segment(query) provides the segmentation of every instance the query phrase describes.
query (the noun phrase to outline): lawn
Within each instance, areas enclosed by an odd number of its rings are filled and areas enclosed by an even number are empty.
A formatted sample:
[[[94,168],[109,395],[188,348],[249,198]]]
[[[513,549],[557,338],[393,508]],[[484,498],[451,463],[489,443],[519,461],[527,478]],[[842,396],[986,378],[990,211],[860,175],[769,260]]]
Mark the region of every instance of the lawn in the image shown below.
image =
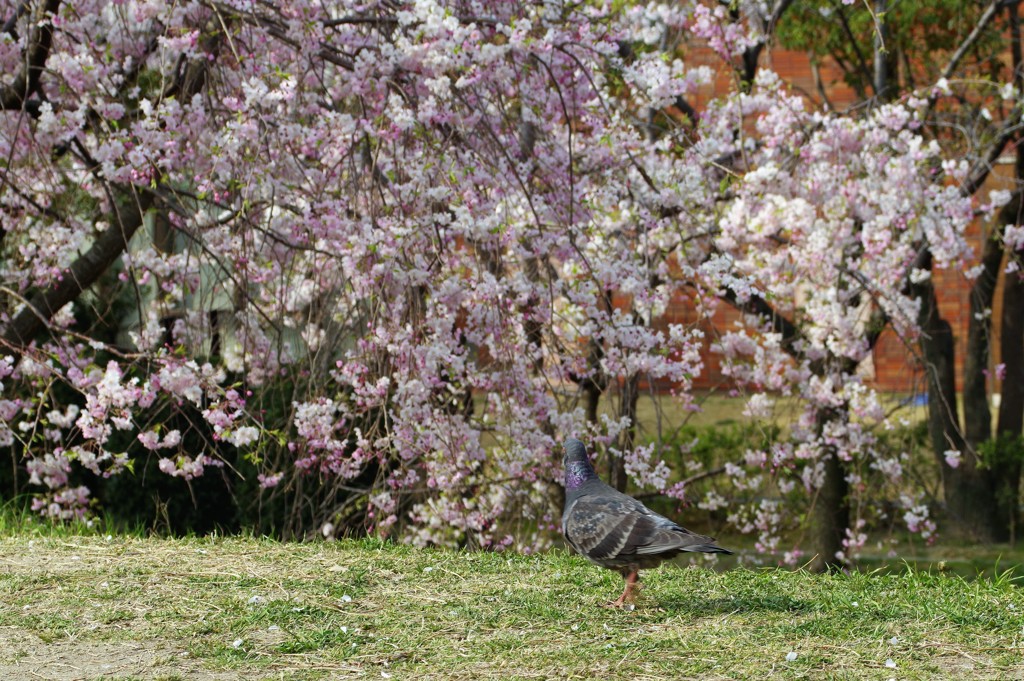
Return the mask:
[[[595,678],[647,679],[822,678],[876,679],[955,678],[1024,679],[1024,594],[1010,577],[972,581],[944,573],[818,575],[786,571],[737,569],[720,573],[705,567],[665,567],[645,574],[646,587],[633,611],[611,610],[600,606],[620,592],[621,578],[562,551],[532,556],[413,549],[372,540],[288,544],[253,538],[162,539],[3,528],[0,523],[0,677],[14,679],[328,679],[353,677],[378,679]]]

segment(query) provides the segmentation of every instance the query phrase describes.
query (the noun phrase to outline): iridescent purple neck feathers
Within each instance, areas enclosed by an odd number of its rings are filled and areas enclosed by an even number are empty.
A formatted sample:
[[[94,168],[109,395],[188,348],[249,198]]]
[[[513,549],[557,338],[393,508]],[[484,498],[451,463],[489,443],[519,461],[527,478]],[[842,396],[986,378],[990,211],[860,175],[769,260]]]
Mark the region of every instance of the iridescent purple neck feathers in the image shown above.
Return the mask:
[[[569,438],[564,443],[565,454],[563,460],[565,472],[564,482],[567,491],[575,490],[582,486],[586,481],[597,477],[588,457],[585,445],[577,439]]]

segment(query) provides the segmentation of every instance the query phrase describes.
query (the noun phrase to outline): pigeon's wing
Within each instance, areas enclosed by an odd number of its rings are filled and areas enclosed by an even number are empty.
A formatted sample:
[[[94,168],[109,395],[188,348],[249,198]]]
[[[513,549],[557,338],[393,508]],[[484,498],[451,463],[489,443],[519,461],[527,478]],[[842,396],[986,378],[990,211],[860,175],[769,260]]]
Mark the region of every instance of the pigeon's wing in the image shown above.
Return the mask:
[[[732,553],[714,544],[714,538],[694,533],[668,519],[653,512],[641,505],[645,513],[645,517],[649,518],[653,528],[647,534],[644,542],[637,546],[636,553],[640,555],[659,554],[667,551],[710,552]]]
[[[563,528],[566,539],[579,553],[597,562],[612,560],[623,557],[640,556],[682,551],[724,551],[713,545],[713,539],[692,533],[666,518],[651,511],[638,501],[626,495],[584,496],[575,501],[564,519]]]
[[[566,540],[581,554],[595,561],[611,559],[619,555],[628,542],[639,516],[630,505],[619,499],[583,497],[576,500],[564,519],[564,532]]]
[[[658,519],[666,520],[649,513],[640,503],[629,497],[623,496],[583,496],[575,502],[565,520],[564,528],[566,539],[580,553],[595,561],[611,560],[618,557],[669,550],[676,546],[669,536],[659,537],[662,533],[671,534],[669,527],[659,527]]]

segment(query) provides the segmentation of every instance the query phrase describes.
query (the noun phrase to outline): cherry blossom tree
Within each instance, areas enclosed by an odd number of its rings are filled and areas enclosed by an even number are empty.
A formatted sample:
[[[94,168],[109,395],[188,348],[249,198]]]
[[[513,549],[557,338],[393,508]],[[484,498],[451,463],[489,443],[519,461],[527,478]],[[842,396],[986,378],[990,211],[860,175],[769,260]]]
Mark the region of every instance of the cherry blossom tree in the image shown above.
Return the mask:
[[[880,20],[888,39],[884,50],[864,38],[873,34],[860,29],[880,22],[866,7],[807,3],[794,11],[798,16],[779,30],[784,44],[801,47],[841,65],[846,80],[863,96],[882,93],[894,98],[921,89],[929,98],[921,132],[941,142],[948,157],[963,157],[972,167],[960,188],[966,197],[986,187],[998,187],[1001,209],[993,216],[990,201],[979,197],[978,205],[989,208],[991,219],[984,222],[976,260],[968,263],[967,274],[971,277],[970,316],[963,352],[962,423],[957,411],[954,329],[942,316],[933,279],[922,275],[913,287],[920,300],[921,349],[927,368],[931,436],[949,518],[961,534],[986,541],[1011,539],[1018,521],[1023,406],[1020,322],[1024,309],[1019,289],[1019,195],[1024,177],[1019,145],[1021,74],[1020,24],[1017,3],[992,2],[979,5],[952,0],[937,0],[923,4],[895,5]],[[1019,156],[1012,177],[992,177],[995,164],[1002,156]],[[1001,290],[1001,335],[995,335],[991,322],[997,288]],[[995,437],[989,400],[994,392],[1000,394]],[[918,264],[926,272],[931,264],[930,254],[922,250]]]
[[[523,517],[537,536],[519,536],[524,547],[548,542],[557,437],[569,432],[611,443],[628,424],[616,419],[586,423],[573,379],[586,379],[589,338],[601,337],[603,373],[640,373],[686,386],[700,365],[694,330],[643,324],[673,295],[672,283],[647,286],[666,265],[641,246],[650,236],[628,216],[629,182],[647,143],[625,107],[614,107],[605,71],[620,50],[618,18],[606,8],[503,3],[315,4],[184,3],[52,4],[6,6],[4,109],[4,200],[7,274],[5,439],[42,493],[36,507],[59,518],[83,513],[89,489],[70,483],[75,466],[102,476],[115,475],[141,457],[156,458],[163,473],[189,481],[240,456],[258,464],[265,493],[321,485],[314,508],[295,510],[310,525],[342,521],[382,532],[401,524],[416,541],[497,546],[513,541],[498,518]],[[652,56],[630,68],[671,97],[694,85]],[[636,293],[633,316],[609,304],[612,290]],[[127,318],[110,300],[129,301]]]
[[[536,549],[550,544],[559,511],[559,439],[572,433],[608,455],[612,480],[683,499],[687,488],[660,446],[636,436],[639,382],[672,384],[684,407],[692,406],[691,381],[701,370],[701,332],[660,319],[671,301],[689,298],[703,315],[727,304],[746,312],[745,324],[714,339],[730,376],[747,390],[747,415],[765,419],[779,394],[799,397],[802,411],[787,436],[724,467],[737,494],[729,516],[739,530],[758,534],[758,549],[833,562],[864,544],[865,528],[893,498],[911,531],[934,532],[926,507],[900,480],[901,461],[877,445],[875,430],[890,425],[877,395],[855,372],[885,326],[911,339],[920,331],[922,252],[933,267],[966,269],[974,257],[963,235],[975,212],[969,164],[951,159],[921,130],[934,104],[926,92],[849,115],[816,110],[758,62],[789,2],[772,9],[655,3],[411,2],[46,2],[2,4],[2,208],[5,270],[0,440],[11,452],[16,489],[26,477],[40,513],[63,518],[83,514],[99,481],[152,463],[163,474],[190,484],[216,469],[228,479],[255,475],[260,502],[284,507],[285,534],[371,531],[419,543]],[[686,43],[695,39],[710,47],[736,76],[728,93],[715,92],[713,70],[686,60]]]

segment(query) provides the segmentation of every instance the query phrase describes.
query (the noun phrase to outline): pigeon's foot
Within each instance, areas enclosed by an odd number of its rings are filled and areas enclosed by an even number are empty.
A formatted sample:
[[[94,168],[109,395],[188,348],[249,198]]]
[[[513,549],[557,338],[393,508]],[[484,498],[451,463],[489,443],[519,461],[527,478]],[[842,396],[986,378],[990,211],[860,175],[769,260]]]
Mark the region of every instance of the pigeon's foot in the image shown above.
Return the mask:
[[[607,604],[606,607],[615,608],[622,608],[629,604],[633,603],[642,586],[639,580],[638,571],[631,571],[625,577],[626,582],[624,590],[618,599]]]
[[[604,604],[602,607],[608,608],[625,609],[633,610],[636,595],[640,592],[640,585],[637,585],[634,589],[630,590],[628,594],[625,593],[615,600]]]

